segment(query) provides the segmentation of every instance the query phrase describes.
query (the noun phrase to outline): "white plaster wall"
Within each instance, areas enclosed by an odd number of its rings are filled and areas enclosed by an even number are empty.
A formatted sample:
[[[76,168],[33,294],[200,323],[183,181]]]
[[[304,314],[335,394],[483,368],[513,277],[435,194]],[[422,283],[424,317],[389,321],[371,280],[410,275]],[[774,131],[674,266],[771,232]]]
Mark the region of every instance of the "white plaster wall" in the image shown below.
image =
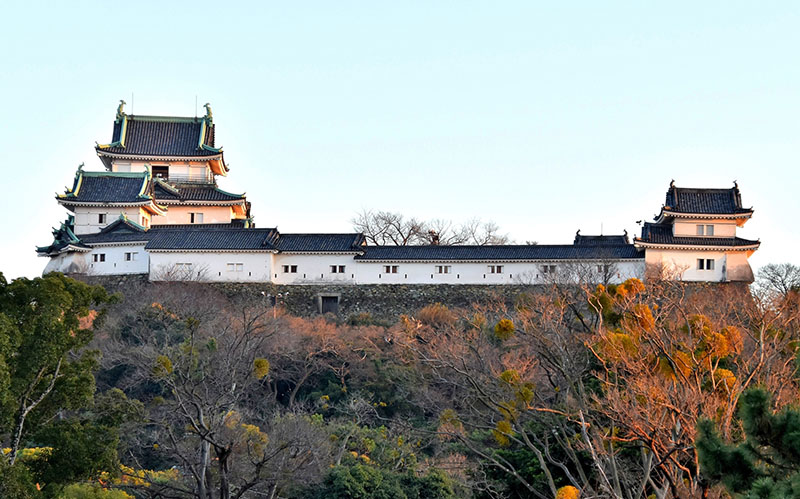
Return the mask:
[[[571,262],[466,262],[397,263],[357,261],[356,274],[356,284],[483,284],[487,285],[504,284],[538,284],[550,282],[593,282],[602,280],[604,274],[597,272],[596,266],[609,262],[589,262],[578,264]],[[621,282],[632,277],[642,278],[644,274],[644,260],[614,262],[611,282]],[[440,274],[436,272],[437,265],[451,265],[450,274]],[[398,274],[385,273],[383,268],[387,265],[398,265]],[[490,273],[489,265],[503,265],[503,274]],[[543,265],[556,265],[556,273],[552,274],[541,271]]]
[[[87,268],[85,253],[73,252],[65,253],[50,258],[42,274],[45,275],[51,272],[59,272],[67,274],[72,273],[85,273]]]
[[[87,266],[86,273],[92,275],[144,274],[148,273],[149,269],[149,256],[144,247],[144,243],[136,245],[112,246],[95,246],[90,253],[87,253],[85,258]],[[136,251],[135,260],[129,261],[125,261],[125,253]],[[105,254],[105,262],[94,262],[94,255],[99,255]]]
[[[709,237],[735,237],[736,233],[736,225],[734,221],[717,219],[713,220],[703,220],[675,221],[673,230],[674,236],[697,236],[697,225],[714,225],[714,236]]]
[[[161,224],[190,224],[190,213],[203,213],[203,223],[230,223],[234,217],[232,208],[229,206],[198,206],[176,205],[168,205],[166,216],[158,217],[154,223]]]
[[[737,252],[731,252],[727,254],[727,280],[732,281],[736,281],[753,282],[754,276],[752,269],[748,261],[749,254],[745,251],[741,251]]]
[[[150,214],[140,207],[117,207],[113,206],[101,207],[79,207],[74,207],[75,223],[75,235],[98,233],[103,228],[117,220],[121,214],[125,214],[132,221],[141,225],[145,225],[151,221]],[[102,224],[98,222],[99,218],[99,214],[106,214],[106,223]]]
[[[319,284],[324,283],[351,284],[356,282],[357,272],[357,266],[352,254],[348,255],[292,254],[272,254],[272,267],[271,282],[278,284]],[[331,273],[330,265],[345,265],[345,273]],[[297,273],[283,273],[283,265],[297,265]]]
[[[150,280],[154,281],[167,280],[192,280],[226,282],[269,282],[270,270],[270,253],[264,252],[159,252],[150,252]],[[182,275],[182,272],[175,273],[176,263],[192,263],[191,275]],[[242,271],[228,271],[228,263],[242,263]]]
[[[726,251],[702,251],[646,249],[646,264],[655,268],[662,267],[667,275],[685,281],[693,281],[720,282],[726,277],[727,261]],[[715,259],[714,270],[698,270],[697,259]]]

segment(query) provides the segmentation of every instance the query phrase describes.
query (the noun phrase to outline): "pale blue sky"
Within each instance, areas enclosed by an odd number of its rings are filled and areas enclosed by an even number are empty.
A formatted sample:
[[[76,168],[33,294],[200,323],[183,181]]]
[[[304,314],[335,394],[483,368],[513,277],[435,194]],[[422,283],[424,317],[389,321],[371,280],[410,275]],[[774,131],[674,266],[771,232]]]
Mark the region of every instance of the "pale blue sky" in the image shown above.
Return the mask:
[[[127,112],[137,114],[194,115],[196,103],[210,102],[231,173],[220,185],[230,191],[247,191],[259,227],[276,226],[283,232],[350,230],[350,219],[363,208],[399,211],[416,217],[494,220],[518,242],[570,243],[577,228],[587,233],[639,232],[635,222],[657,214],[671,178],[680,186],[727,187],[737,178],[745,202],[756,210],[741,235],[764,243],[751,261],[755,267],[771,262],[799,262],[797,222],[800,148],[800,3],[790,2],[557,2],[344,2],[76,2],[21,2],[3,7],[0,137],[6,170],[2,222],[2,271],[9,277],[39,275],[46,262],[35,256],[34,246],[51,242],[50,230],[67,216],[52,196],[71,182],[78,163],[101,170],[93,142],[108,142],[118,99],[128,100]]]

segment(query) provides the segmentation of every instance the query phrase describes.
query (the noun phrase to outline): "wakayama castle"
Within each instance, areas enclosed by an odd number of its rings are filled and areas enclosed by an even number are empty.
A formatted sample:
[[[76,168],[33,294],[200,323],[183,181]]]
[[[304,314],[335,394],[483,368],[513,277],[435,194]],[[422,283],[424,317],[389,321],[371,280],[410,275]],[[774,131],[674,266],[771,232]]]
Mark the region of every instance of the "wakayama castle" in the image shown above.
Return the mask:
[[[229,175],[222,148],[215,145],[215,125],[209,104],[204,117],[174,117],[127,115],[121,102],[117,111],[110,143],[95,146],[104,169],[89,171],[79,166],[71,187],[55,199],[70,213],[54,232],[52,244],[36,248],[38,254],[49,259],[44,272],[91,275],[145,274],[153,281],[184,280],[242,282],[267,282],[277,284],[536,284],[552,282],[617,283],[631,277],[679,279],[685,281],[726,282],[752,282],[753,274],[747,258],[759,248],[760,242],[737,237],[737,228],[745,225],[754,211],[743,206],[738,186],[711,189],[678,187],[672,181],[657,218],[642,225],[641,236],[630,241],[627,234],[594,236],[577,234],[572,244],[546,245],[475,245],[370,246],[362,233],[283,233],[274,228],[256,228],[252,221],[251,206],[244,195],[220,190],[216,178]]]

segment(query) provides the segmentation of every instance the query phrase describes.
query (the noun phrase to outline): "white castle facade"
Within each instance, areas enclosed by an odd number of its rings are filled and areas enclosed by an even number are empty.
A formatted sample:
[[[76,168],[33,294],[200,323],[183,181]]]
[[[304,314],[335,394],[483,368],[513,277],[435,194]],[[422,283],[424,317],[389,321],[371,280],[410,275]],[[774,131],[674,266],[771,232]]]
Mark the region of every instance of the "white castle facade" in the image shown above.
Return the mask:
[[[205,116],[196,118],[125,115],[122,102],[118,109],[110,143],[95,147],[105,170],[96,171],[77,170],[72,187],[55,199],[70,212],[66,221],[53,231],[54,239],[50,245],[36,248],[39,255],[49,259],[44,272],[98,275],[146,274],[153,281],[180,280],[251,282],[298,285],[307,284],[531,284],[551,282],[620,282],[632,277],[643,278],[654,275],[690,281],[723,282],[754,280],[748,259],[761,242],[738,238],[736,232],[752,215],[753,209],[743,208],[738,187],[719,189],[680,188],[671,183],[660,213],[652,223],[644,223],[641,236],[629,241],[627,235],[583,236],[578,233],[572,245],[417,246],[368,246],[362,233],[282,233],[274,228],[255,228],[251,220],[251,206],[244,194],[227,193],[217,186],[217,177],[229,174],[221,147],[215,147],[215,126],[209,105]]]

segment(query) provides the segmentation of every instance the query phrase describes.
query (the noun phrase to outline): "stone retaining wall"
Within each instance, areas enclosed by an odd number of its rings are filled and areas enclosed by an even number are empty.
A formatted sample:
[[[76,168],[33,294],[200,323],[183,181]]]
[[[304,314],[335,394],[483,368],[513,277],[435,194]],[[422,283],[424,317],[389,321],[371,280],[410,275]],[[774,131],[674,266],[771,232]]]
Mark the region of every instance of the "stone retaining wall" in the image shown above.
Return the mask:
[[[209,287],[229,296],[236,294],[260,296],[271,302],[276,302],[290,314],[300,316],[309,316],[321,313],[322,297],[330,297],[337,305],[337,314],[344,319],[357,317],[361,314],[368,314],[376,319],[392,320],[403,314],[409,314],[431,303],[441,303],[451,308],[465,308],[472,304],[489,300],[500,301],[512,305],[521,293],[537,288],[530,285],[496,285],[492,286],[439,284],[435,285],[280,285],[265,283],[184,283],[184,285]],[[74,276],[84,282],[103,285],[109,292],[120,292],[123,296],[133,292],[147,292],[165,284],[149,282],[146,275],[126,275],[122,276]]]

